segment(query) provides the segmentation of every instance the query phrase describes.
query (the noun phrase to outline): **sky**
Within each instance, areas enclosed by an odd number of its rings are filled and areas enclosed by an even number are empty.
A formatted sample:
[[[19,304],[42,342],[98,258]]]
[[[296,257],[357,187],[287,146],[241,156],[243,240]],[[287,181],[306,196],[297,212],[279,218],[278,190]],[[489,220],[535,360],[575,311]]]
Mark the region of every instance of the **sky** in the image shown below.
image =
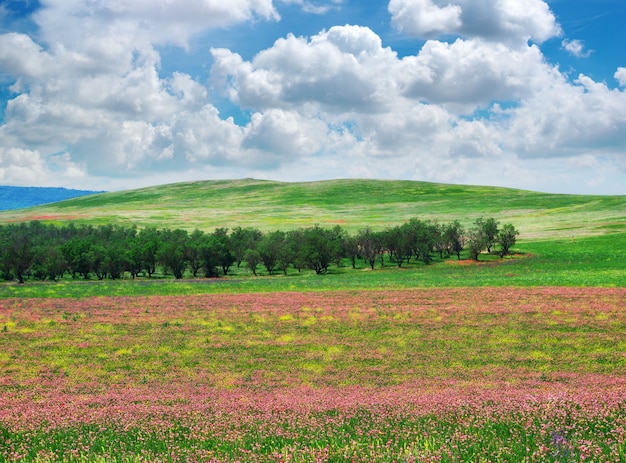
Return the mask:
[[[0,185],[45,186],[100,190],[122,190],[192,180],[252,178],[286,181],[309,181],[342,178],[400,179],[475,185],[490,185],[557,193],[626,195],[626,1],[614,0],[0,0]]]

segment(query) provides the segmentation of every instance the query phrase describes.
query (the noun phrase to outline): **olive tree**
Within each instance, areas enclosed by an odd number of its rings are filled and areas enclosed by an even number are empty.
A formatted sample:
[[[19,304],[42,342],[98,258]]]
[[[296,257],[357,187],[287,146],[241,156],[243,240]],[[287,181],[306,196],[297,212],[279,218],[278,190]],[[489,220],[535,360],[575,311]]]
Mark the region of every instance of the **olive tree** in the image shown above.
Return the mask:
[[[516,241],[516,237],[519,233],[512,224],[505,224],[499,232],[497,238],[497,242],[500,247],[500,256],[501,258],[510,253],[510,249],[515,245]]]

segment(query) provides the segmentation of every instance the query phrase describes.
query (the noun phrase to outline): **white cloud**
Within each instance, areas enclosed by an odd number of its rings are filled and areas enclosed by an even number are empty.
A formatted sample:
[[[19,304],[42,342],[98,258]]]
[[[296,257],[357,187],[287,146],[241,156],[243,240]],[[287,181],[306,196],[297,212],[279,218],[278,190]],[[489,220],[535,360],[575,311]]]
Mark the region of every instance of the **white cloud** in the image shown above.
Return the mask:
[[[252,126],[276,108],[300,115],[292,120],[291,131],[303,138],[302,131],[309,131],[303,121],[314,119],[335,127],[334,140],[326,143],[322,151],[327,153],[324,162],[342,163],[347,171],[369,172],[372,176],[429,177],[442,179],[443,170],[448,180],[463,181],[469,174],[459,166],[470,165],[477,159],[500,163],[505,156],[511,171],[524,170],[513,160],[518,153],[523,159],[583,156],[591,150],[608,150],[617,156],[625,141],[626,95],[582,75],[573,84],[555,67],[548,64],[536,44],[511,48],[506,45],[480,39],[460,39],[452,43],[428,41],[417,56],[399,59],[393,51],[383,47],[378,37],[369,29],[348,26],[334,28],[308,39],[289,36],[247,62],[228,50],[215,50],[214,83],[226,86],[228,95],[239,104],[257,111]],[[263,126],[264,142],[276,152],[300,152],[294,145],[272,146],[274,129]],[[330,157],[330,153],[341,153],[340,158]],[[510,102],[503,107],[493,101]],[[304,161],[308,154],[300,153]]]
[[[614,77],[619,82],[620,86],[626,86],[626,67],[618,67],[617,71],[615,72]]]
[[[190,36],[210,28],[224,27],[258,18],[266,20],[280,20],[271,0],[231,0],[227,2],[210,0],[168,0],[157,2],[150,0],[135,0],[131,1],[113,0],[104,2],[85,0],[46,0],[42,9],[37,12],[35,18],[40,27],[43,40],[50,44],[59,42],[69,46],[82,43],[85,49],[94,48],[101,49],[96,40],[102,37],[130,39],[129,44],[153,44],[174,43],[185,46]]]
[[[287,161],[294,158],[313,154],[320,149],[326,136],[327,125],[321,121],[310,118],[305,118],[293,112],[289,112],[278,109],[274,109],[261,113],[255,113],[252,117],[250,124],[246,129],[246,133],[243,142],[243,147],[247,149],[259,150],[282,157],[287,157]]]
[[[456,41],[428,40],[415,55],[401,58],[370,28],[355,25],[335,26],[310,37],[286,36],[248,60],[228,48],[211,49],[213,63],[208,84],[182,71],[164,73],[158,45],[172,43],[185,46],[192,35],[207,29],[248,21],[280,19],[270,0],[238,0],[231,2],[169,0],[156,4],[147,0],[100,2],[84,0],[47,0],[36,18],[40,28],[37,39],[18,33],[0,34],[0,68],[14,79],[0,130],[0,182],[19,184],[59,184],[83,187],[121,187],[114,177],[139,178],[143,184],[187,178],[216,178],[248,176],[294,180],[352,176],[490,183],[494,175],[519,186],[551,181],[550,172],[543,176],[532,169],[558,172],[564,184],[572,184],[588,170],[598,179],[610,178],[606,168],[626,169],[623,148],[626,144],[626,97],[624,91],[611,89],[582,74],[573,82],[547,62],[537,43],[561,33],[547,4],[540,0],[419,0],[391,0],[389,7],[394,25],[408,35],[427,36],[454,34]],[[235,119],[220,114],[217,93],[250,114],[249,120]],[[280,0],[307,8],[341,7],[341,1],[310,3],[304,0]],[[614,77],[626,87],[626,69],[619,68]],[[580,172],[568,178],[563,165]]]
[[[0,183],[10,185],[31,185],[58,186],[60,181],[70,185],[74,182],[85,177],[85,172],[80,166],[72,162],[67,154],[56,155],[46,160],[38,151],[18,148],[6,148],[0,147]]]
[[[270,0],[237,0],[225,3],[208,0],[170,0],[156,4],[147,0],[99,2],[84,0],[46,0],[35,16],[40,44],[25,34],[11,33],[0,35],[0,69],[16,80],[10,89],[16,94],[8,101],[0,131],[0,145],[21,149],[26,153],[37,153],[42,162],[36,163],[38,183],[53,175],[62,159],[55,154],[71,146],[66,155],[67,172],[78,178],[85,167],[91,175],[130,175],[154,168],[185,169],[187,163],[199,160],[236,158],[235,151],[241,142],[242,130],[229,121],[220,120],[216,109],[208,102],[208,89],[185,73],[175,72],[165,79],[160,76],[160,57],[153,46],[166,43],[185,45],[190,36],[207,28],[223,27],[257,18],[272,20],[280,19]],[[20,177],[6,166],[3,177],[28,179],[24,166],[16,164],[15,169],[21,169]],[[193,127],[193,138],[188,134]]]
[[[390,0],[388,9],[392,16],[392,22],[400,30],[409,35],[419,37],[430,37],[445,34],[459,35],[466,37],[475,37],[514,44],[525,43],[530,40],[540,43],[550,38],[560,35],[561,30],[547,3],[542,0],[500,0],[495,2],[491,0]]]
[[[579,57],[588,57],[591,55],[591,51],[585,50],[584,43],[581,41],[576,39],[572,40],[564,39],[561,44],[562,48],[574,56]]]
[[[544,61],[543,56],[537,47],[533,46],[511,49],[501,44],[472,40],[458,39],[452,44],[432,40],[427,42],[416,56],[403,59],[403,71],[400,78],[403,82],[404,91],[407,96],[435,103],[451,104],[470,112],[480,105],[485,106],[495,99],[516,100],[532,92],[546,83],[553,71]]]
[[[536,89],[534,93],[523,101],[519,108],[512,110],[510,129],[504,133],[506,146],[521,156],[533,157],[576,156],[598,152],[612,153],[619,157],[624,157],[623,147],[626,146],[626,92],[609,89],[606,84],[596,82],[587,76],[581,74],[573,86],[562,77],[556,79],[548,86]]]
[[[462,24],[461,16],[462,12],[461,6],[449,4],[441,7],[433,3],[433,0],[391,0],[388,7],[391,14],[393,23],[398,29],[407,34],[421,37],[426,36],[430,36],[445,33],[455,33],[461,28]]]
[[[357,110],[379,111],[387,105],[389,93],[395,82],[389,77],[398,63],[396,54],[388,48],[383,48],[380,38],[368,28],[356,26],[336,26],[309,39],[291,35],[276,41],[273,47],[261,52],[250,62],[244,62],[239,55],[224,49],[212,50],[215,63],[212,69],[213,82],[215,86],[224,88],[224,92],[234,101],[246,108],[260,109],[276,107],[287,108],[312,104],[342,111]]]

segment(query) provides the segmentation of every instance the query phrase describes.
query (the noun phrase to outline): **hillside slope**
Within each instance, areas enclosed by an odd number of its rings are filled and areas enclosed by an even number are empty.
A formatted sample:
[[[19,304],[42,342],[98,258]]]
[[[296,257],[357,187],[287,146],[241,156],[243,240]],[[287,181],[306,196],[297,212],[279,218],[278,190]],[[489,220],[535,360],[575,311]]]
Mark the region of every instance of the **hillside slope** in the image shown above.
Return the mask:
[[[352,232],[367,226],[377,229],[398,224],[412,217],[443,221],[459,220],[469,226],[477,217],[494,217],[504,223],[513,223],[526,239],[596,235],[626,230],[626,196],[557,195],[502,188],[439,184],[411,181],[345,180],[293,183],[244,179],[179,183],[119,192],[104,193],[24,210],[0,212],[0,223],[38,220],[62,223],[69,221],[94,224],[113,223],[129,225],[211,230],[217,227],[252,226],[267,230],[285,230],[315,224],[330,226],[338,224]]]

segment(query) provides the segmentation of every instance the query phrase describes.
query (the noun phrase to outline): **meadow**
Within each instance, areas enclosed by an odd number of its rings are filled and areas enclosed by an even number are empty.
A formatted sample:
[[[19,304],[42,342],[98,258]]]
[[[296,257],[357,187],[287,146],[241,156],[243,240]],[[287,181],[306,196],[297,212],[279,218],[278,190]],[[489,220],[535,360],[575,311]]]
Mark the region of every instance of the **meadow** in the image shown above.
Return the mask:
[[[365,223],[380,228],[413,216],[470,222],[481,216],[498,216],[522,231],[512,257],[482,256],[480,262],[435,259],[431,265],[414,263],[403,268],[332,267],[326,276],[291,269],[287,274],[253,276],[242,269],[218,279],[137,278],[118,281],[76,281],[66,277],[58,283],[0,284],[0,462],[184,462],[626,462],[626,210],[624,197],[584,197],[410,182],[320,182],[308,185],[247,181],[179,185],[94,196],[1,216],[0,220],[103,221],[163,226],[263,225],[264,230],[322,223],[340,223],[352,232]]]
[[[244,179],[181,183],[87,196],[38,207],[11,211],[0,211],[0,222],[18,222],[34,220],[64,224],[70,221],[79,224],[117,224],[130,226],[211,230],[217,227],[249,226],[266,231],[279,229],[284,231],[318,224],[331,227],[338,224],[352,234],[368,225],[376,230],[399,224],[413,217],[444,222],[458,220],[466,227],[480,217],[495,217],[503,223],[511,223],[521,231],[520,240],[540,240],[601,235],[622,231],[626,222],[626,197],[550,194],[504,188],[455,185],[410,181],[360,180],[338,180],[314,182],[292,183]]]
[[[431,289],[232,294],[195,296],[103,297],[77,299],[11,299],[2,301],[0,347],[3,374],[0,404],[0,461],[534,461],[626,461],[626,341],[624,334],[626,289],[620,288],[461,288],[435,290]]]

